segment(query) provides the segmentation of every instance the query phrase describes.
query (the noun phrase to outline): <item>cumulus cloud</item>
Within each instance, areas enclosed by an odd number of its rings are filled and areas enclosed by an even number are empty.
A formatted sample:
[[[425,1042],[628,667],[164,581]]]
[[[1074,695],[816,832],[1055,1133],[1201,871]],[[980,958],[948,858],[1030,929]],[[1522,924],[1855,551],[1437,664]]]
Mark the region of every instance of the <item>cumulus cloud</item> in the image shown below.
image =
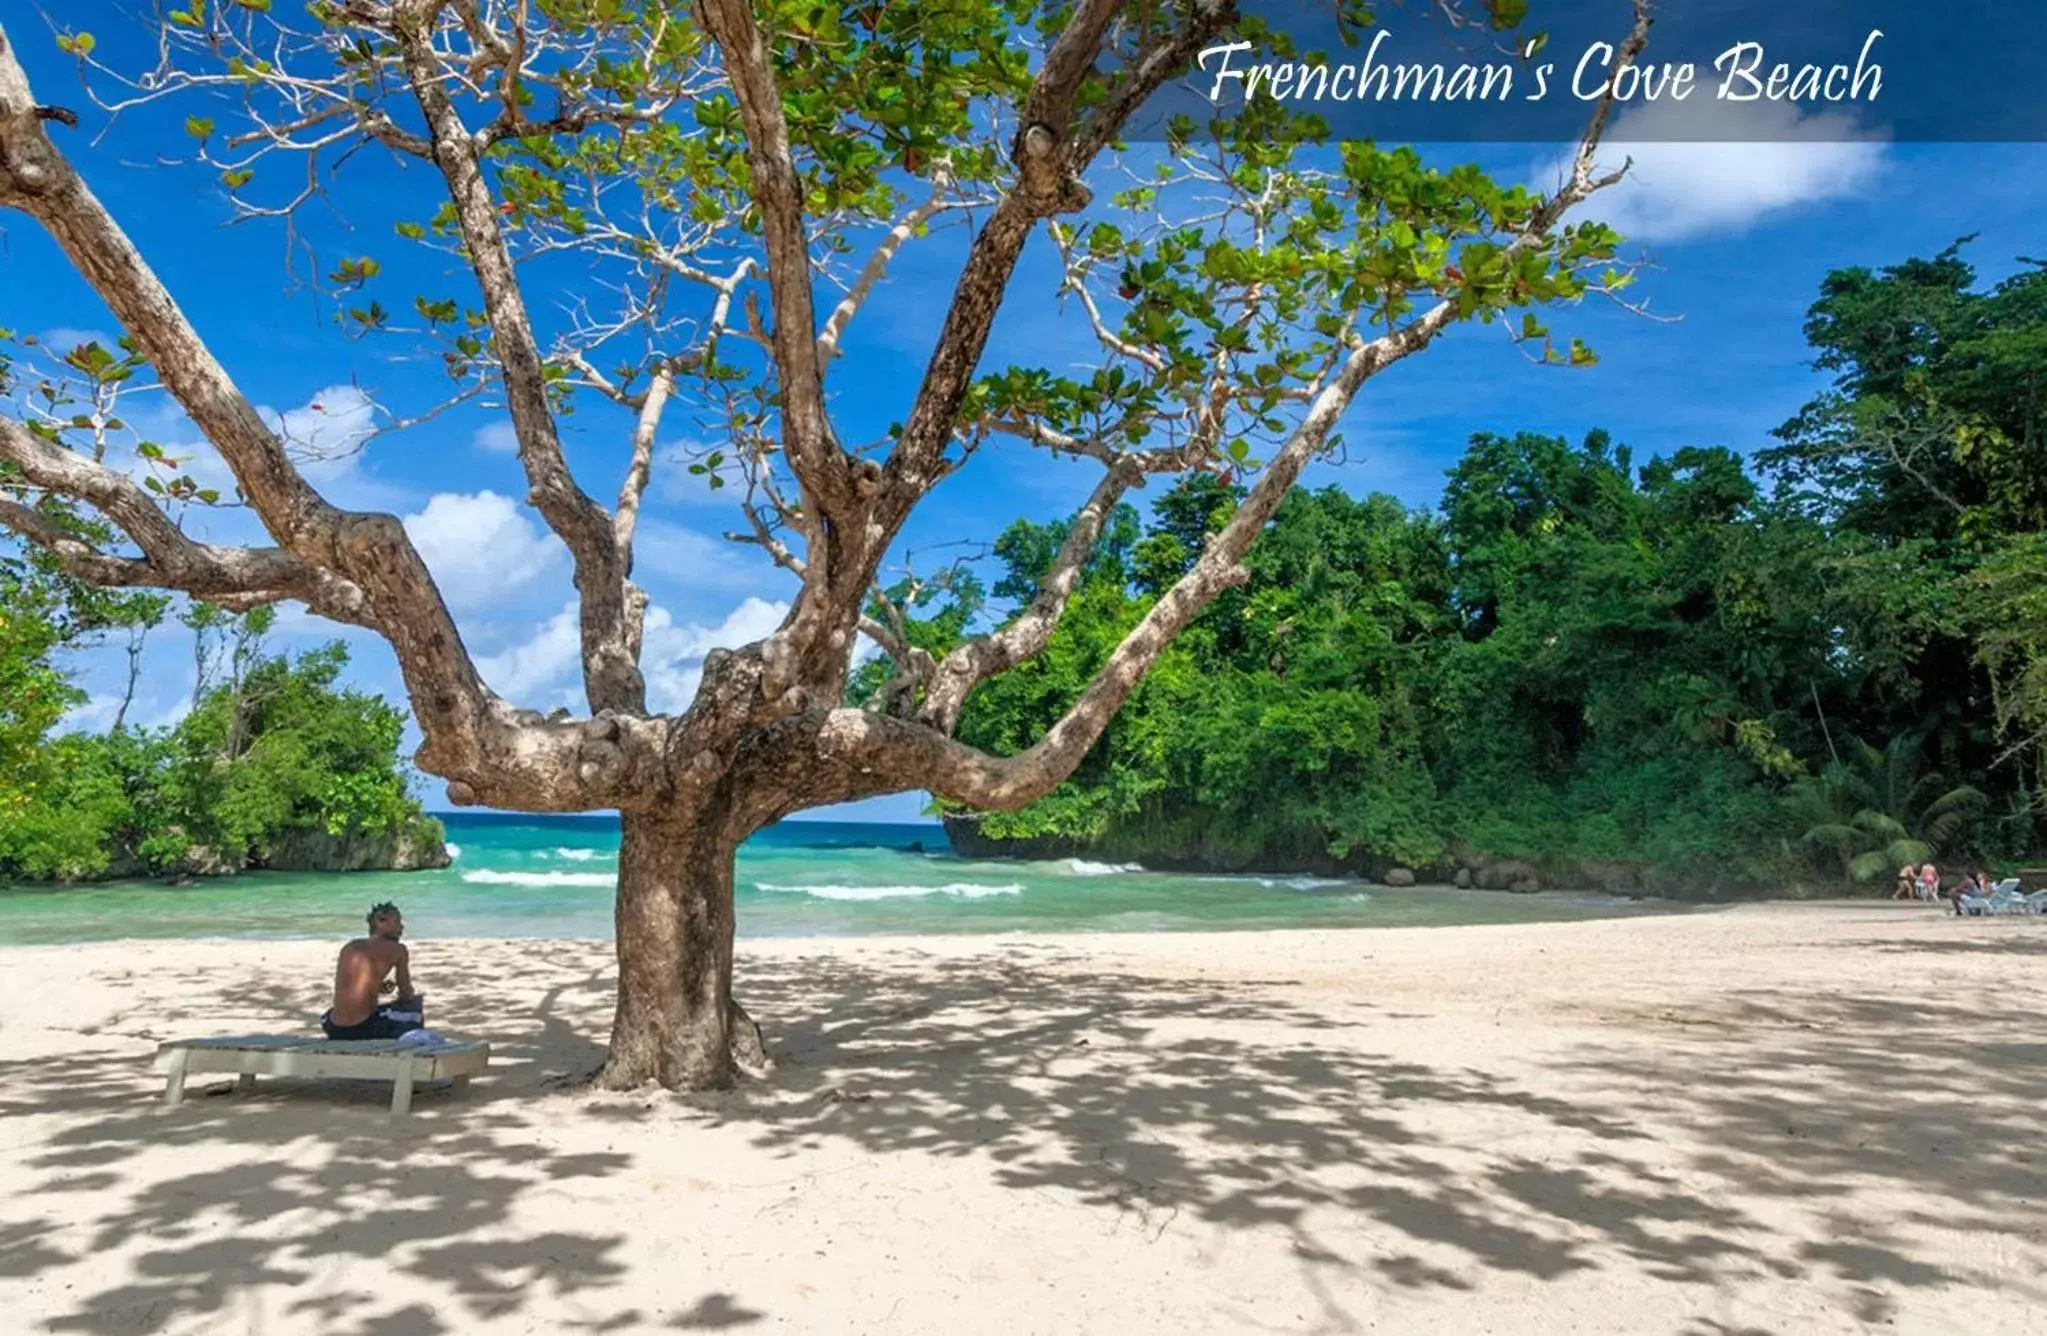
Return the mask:
[[[635,571],[640,575],[684,583],[697,590],[758,591],[788,578],[760,548],[657,519],[644,519],[637,529],[634,553]]]
[[[319,390],[300,406],[283,411],[259,405],[257,415],[282,441],[301,474],[339,504],[357,508],[395,510],[416,502],[416,493],[381,480],[360,467],[366,442],[375,434],[377,409],[367,395],[354,385],[336,384]],[[201,487],[219,491],[224,499],[234,497],[235,480],[224,459],[174,404],[165,399],[124,413],[137,439],[155,440]],[[151,468],[133,454],[132,445],[111,462],[139,478]]]
[[[518,443],[515,429],[509,420],[493,422],[477,429],[472,436],[472,444],[476,449],[490,453],[512,454],[516,452]]]
[[[1870,192],[1888,162],[1889,144],[1857,135],[1854,120],[1839,112],[1804,115],[1788,103],[1714,101],[1658,103],[1622,115],[1600,153],[1606,169],[1632,158],[1627,178],[1583,204],[1576,214],[1605,221],[1631,240],[1668,243],[1736,232],[1796,207],[1859,197]],[[1537,171],[1535,187],[1549,191],[1567,173],[1568,158],[1558,157]]]
[[[57,326],[37,333],[37,340],[44,348],[60,357],[69,353],[72,349],[88,343],[96,343],[110,353],[119,356],[117,337],[99,329],[64,326]]]
[[[548,695],[550,687],[559,691],[578,666],[580,638],[578,622],[578,605],[573,601],[539,627],[529,640],[477,660],[478,672],[492,688],[507,699],[517,702],[530,702]]]
[[[733,649],[754,642],[775,631],[789,611],[789,603],[748,596],[719,623],[674,623],[664,608],[650,608],[646,623],[644,670],[647,678],[650,706],[658,712],[679,713],[694,699],[700,682],[703,658],[714,648]]]
[[[534,524],[511,499],[487,490],[475,494],[443,493],[435,495],[422,511],[404,517],[404,526],[450,605],[458,609],[482,606],[526,585],[547,571],[562,551],[554,537]]]
[[[643,662],[651,708],[658,712],[679,713],[692,701],[700,682],[703,658],[714,648],[739,648],[771,633],[788,613],[789,603],[748,597],[718,622],[677,623],[664,607],[651,607],[646,616]],[[478,660],[478,670],[493,688],[508,699],[527,704],[579,704],[576,684],[580,670],[579,607],[573,600],[536,629],[530,639]]]
[[[323,388],[302,406],[281,413],[264,408],[261,415],[309,477],[328,476],[353,468],[364,444],[375,430],[375,407],[366,394],[354,385],[339,384]]]

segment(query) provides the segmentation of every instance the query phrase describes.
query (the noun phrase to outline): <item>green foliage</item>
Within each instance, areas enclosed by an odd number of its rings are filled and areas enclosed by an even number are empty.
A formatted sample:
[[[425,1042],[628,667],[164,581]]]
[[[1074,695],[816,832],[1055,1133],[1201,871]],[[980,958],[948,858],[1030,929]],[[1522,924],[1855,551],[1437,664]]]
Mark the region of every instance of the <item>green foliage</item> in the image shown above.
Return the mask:
[[[1812,402],[1776,433],[1784,445],[1764,457],[1793,484],[1812,489],[1858,531],[1894,538],[1988,537],[2047,529],[2047,264],[2035,261],[1987,292],[1972,291],[1977,276],[1955,244],[1929,260],[1913,259],[1877,272],[1855,267],[1830,274],[1806,324],[1821,369],[1836,373],[1835,389]]]
[[[1926,857],[2019,854],[2032,836],[2025,776],[1996,766],[1992,724],[1980,707],[1927,705],[1969,655],[1952,640],[1970,614],[1954,568],[1767,498],[1737,455],[1693,447],[1637,465],[1626,448],[1595,432],[1580,444],[1532,434],[1474,437],[1434,513],[1330,490],[1292,495],[1251,553],[1251,583],[1222,597],[1161,659],[1070,783],[1027,810],[982,817],[982,833],[1003,840],[1216,865],[1443,863],[1457,855],[1630,863],[1725,881],[1873,875],[1871,869]],[[1127,528],[1098,554],[1045,655],[983,685],[969,700],[960,736],[997,752],[1017,752],[1041,736],[1237,501],[1234,487],[1200,476],[1161,496],[1135,542]],[[1064,526],[1018,524],[1005,535],[998,599],[1028,600]],[[1881,750],[1853,740],[1862,729],[1899,739]],[[2042,559],[2033,551],[2004,578],[2022,582]],[[1976,785],[1943,780],[1934,770],[1985,775]]]
[[[100,588],[69,577],[51,557],[37,549],[24,555],[0,547],[0,827],[10,820],[28,820],[27,811],[62,765],[44,746],[48,733],[69,709],[86,699],[61,672],[56,659],[62,651],[90,643],[102,633],[162,615],[160,598]],[[34,505],[42,518],[89,542],[106,542],[107,526],[84,519],[72,506],[45,496]]]
[[[380,698],[339,686],[347,651],[338,643],[291,658],[261,656],[241,637],[229,679],[208,690],[176,728],[156,730],[119,729],[99,737],[72,733],[32,749],[37,786],[14,804],[12,819],[0,824],[0,869],[20,877],[73,879],[114,873],[169,870],[198,861],[235,868],[263,858],[267,850],[294,830],[375,835],[400,833],[425,820],[398,754],[404,715]],[[222,619],[201,608],[187,619],[212,627]]]
[[[1905,864],[1916,864],[1960,846],[1988,805],[1987,795],[1968,785],[1945,787],[1940,775],[1920,772],[1922,739],[1901,735],[1880,749],[1858,739],[1844,739],[1845,756],[1792,784],[1783,796],[1788,812],[1806,828],[1800,838],[1803,845],[1838,862],[1844,878],[1868,883]]]

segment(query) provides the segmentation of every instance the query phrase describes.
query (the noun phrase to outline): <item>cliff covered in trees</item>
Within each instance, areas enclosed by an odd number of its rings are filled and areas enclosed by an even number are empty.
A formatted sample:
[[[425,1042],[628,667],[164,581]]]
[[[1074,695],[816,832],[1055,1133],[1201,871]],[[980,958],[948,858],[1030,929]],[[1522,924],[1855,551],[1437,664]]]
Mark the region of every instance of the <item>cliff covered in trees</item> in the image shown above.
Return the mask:
[[[192,707],[174,727],[131,727],[125,698],[106,733],[57,732],[62,716],[86,698],[58,667],[58,653],[115,633],[134,635],[132,663],[140,671],[140,637],[169,610],[162,598],[115,599],[70,583],[36,560],[0,555],[0,676],[8,690],[0,698],[0,880],[71,882],[125,877],[224,875],[247,869],[334,871],[444,867],[449,861],[439,823],[424,815],[398,754],[404,715],[381,698],[338,686],[348,655],[338,643],[288,658],[262,652],[266,610],[239,619],[199,605],[184,616],[196,639],[198,684]]]
[[[1904,861],[2012,863],[2043,848],[2041,735],[2047,707],[2047,271],[2034,264],[1986,292],[1956,250],[1883,270],[1832,274],[1807,322],[1818,365],[1837,379],[1753,458],[1704,447],[1643,461],[1601,432],[1576,442],[1534,433],[1474,436],[1433,509],[1328,489],[1291,496],[1249,557],[1250,583],[1227,593],[1160,660],[1071,782],[1020,813],[946,813],[956,844],[972,853],[1076,854],[1198,868],[1412,869],[1494,885],[1575,884],[1658,890],[1880,881]],[[962,719],[961,738],[997,751],[1022,747],[1063,710],[1117,640],[1191,562],[1242,494],[1226,475],[1195,477],[1156,501],[1148,521],[1123,508],[1045,656],[977,690]],[[937,654],[992,607],[1027,603],[1065,528],[1019,521],[996,547],[1005,571],[991,591],[965,573],[932,584],[917,632]]]

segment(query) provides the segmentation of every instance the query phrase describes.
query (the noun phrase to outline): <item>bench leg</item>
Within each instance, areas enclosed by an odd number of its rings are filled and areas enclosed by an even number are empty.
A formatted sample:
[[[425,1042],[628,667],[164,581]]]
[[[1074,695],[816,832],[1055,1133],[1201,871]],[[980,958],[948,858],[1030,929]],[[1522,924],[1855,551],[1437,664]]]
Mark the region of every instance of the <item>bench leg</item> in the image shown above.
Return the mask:
[[[394,1081],[393,1092],[390,1110],[393,1114],[404,1114],[410,1111],[414,1081],[412,1064],[408,1061],[401,1069]]]
[[[237,1079],[237,1095],[245,1095],[255,1090],[256,1078],[255,1073],[240,1073]]]
[[[188,1051],[181,1049],[173,1052],[169,1061],[167,1073],[168,1078],[164,1098],[165,1105],[177,1106],[182,1100],[188,1060]]]

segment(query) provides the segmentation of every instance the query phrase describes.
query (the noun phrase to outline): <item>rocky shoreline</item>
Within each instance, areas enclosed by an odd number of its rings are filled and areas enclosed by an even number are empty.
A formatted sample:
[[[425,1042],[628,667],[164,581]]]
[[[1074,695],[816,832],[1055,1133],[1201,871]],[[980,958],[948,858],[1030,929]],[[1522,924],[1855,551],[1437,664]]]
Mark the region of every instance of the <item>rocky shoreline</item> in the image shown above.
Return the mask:
[[[451,865],[442,824],[422,815],[400,830],[379,832],[349,831],[337,835],[312,827],[290,829],[240,858],[203,845],[195,845],[171,867],[152,868],[131,845],[112,851],[106,868],[90,875],[61,879],[19,879],[19,885],[85,885],[116,881],[155,880],[181,885],[204,879],[233,876],[252,871],[335,873],[437,870]]]
[[[1775,882],[1766,885],[1722,874],[1709,874],[1657,866],[1647,861],[1519,858],[1480,853],[1461,853],[1432,864],[1404,865],[1380,858],[1316,856],[1247,859],[1199,848],[1169,852],[1054,838],[1007,840],[985,836],[976,817],[941,813],[941,820],[954,851],[965,858],[1036,860],[1083,857],[1135,864],[1147,870],[1210,874],[1300,874],[1349,877],[1393,887],[1436,886],[1522,893],[1556,890],[1589,890],[1612,895],[1694,900],[1786,895],[1804,889]]]

